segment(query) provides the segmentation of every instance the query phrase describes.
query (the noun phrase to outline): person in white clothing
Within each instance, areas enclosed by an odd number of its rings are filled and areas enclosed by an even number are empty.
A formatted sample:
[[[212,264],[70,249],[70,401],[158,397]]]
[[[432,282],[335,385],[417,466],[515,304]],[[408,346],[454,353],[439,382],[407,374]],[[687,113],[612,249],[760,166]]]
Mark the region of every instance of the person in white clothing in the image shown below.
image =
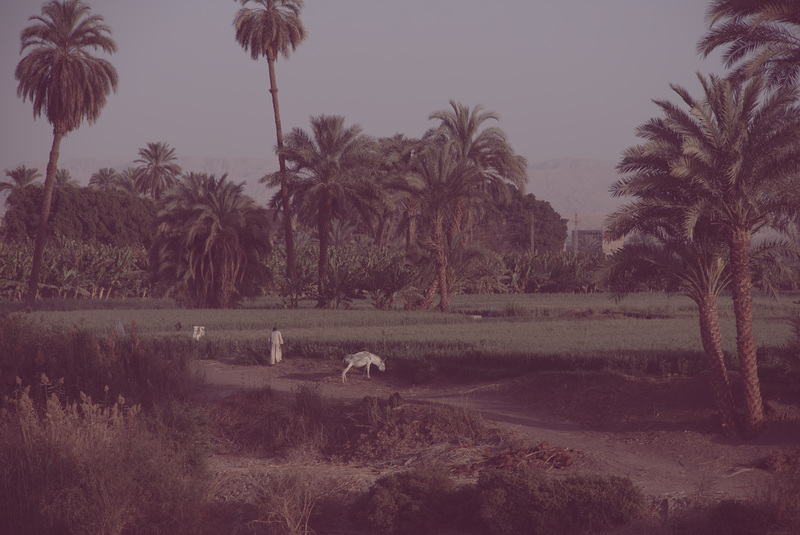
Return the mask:
[[[280,332],[275,325],[269,337],[270,354],[269,359],[269,365],[275,365],[282,360],[282,349],[281,347],[284,343],[281,332]]]

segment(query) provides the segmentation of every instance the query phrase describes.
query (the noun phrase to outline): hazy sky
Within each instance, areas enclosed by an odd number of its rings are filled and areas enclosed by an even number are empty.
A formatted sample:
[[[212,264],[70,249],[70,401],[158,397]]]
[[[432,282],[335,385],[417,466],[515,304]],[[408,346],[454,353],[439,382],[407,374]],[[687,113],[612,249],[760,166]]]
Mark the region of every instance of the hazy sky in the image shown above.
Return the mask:
[[[325,113],[345,116],[346,124],[359,123],[370,136],[388,136],[399,132],[415,138],[435,123],[427,119],[432,112],[448,108],[450,99],[496,112],[515,150],[533,163],[560,157],[592,158],[617,162],[623,149],[635,143],[634,128],[658,113],[652,98],[678,99],[668,86],[676,82],[699,94],[695,71],[722,73],[718,59],[700,60],[694,49],[705,28],[704,0],[307,0],[302,16],[309,37],[288,60],[278,60],[277,75],[284,132],[294,127],[308,128],[308,117]],[[88,157],[123,163],[137,158],[137,150],[151,141],[166,141],[181,156],[232,157],[272,157],[275,143],[274,123],[269,98],[266,60],[254,61],[235,41],[232,22],[239,3],[233,0],[87,0],[88,4],[110,24],[119,51],[109,58],[120,74],[119,91],[111,95],[98,121],[69,134],[61,145],[61,158]],[[46,161],[52,140],[52,128],[43,117],[33,121],[31,104],[17,97],[14,69],[21,56],[19,36],[31,15],[39,14],[42,2],[31,0],[2,0],[0,7],[0,170],[30,161]]]

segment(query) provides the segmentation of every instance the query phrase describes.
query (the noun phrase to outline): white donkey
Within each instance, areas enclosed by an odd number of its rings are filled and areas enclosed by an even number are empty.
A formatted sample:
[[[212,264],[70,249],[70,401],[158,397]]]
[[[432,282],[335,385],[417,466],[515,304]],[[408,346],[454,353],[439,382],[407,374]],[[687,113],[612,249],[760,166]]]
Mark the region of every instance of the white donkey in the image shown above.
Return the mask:
[[[343,359],[343,364],[346,366],[342,373],[342,379],[343,383],[347,382],[346,377],[346,373],[353,367],[359,368],[366,367],[366,374],[369,379],[370,377],[369,370],[371,365],[375,365],[381,372],[385,371],[385,362],[378,356],[366,351],[362,351],[351,355],[346,355]]]

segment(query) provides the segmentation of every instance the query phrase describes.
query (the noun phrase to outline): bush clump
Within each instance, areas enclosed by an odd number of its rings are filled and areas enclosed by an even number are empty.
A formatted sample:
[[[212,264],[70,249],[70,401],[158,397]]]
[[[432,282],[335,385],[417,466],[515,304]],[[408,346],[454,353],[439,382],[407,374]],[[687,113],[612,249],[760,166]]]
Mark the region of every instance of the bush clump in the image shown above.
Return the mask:
[[[364,499],[360,507],[354,508],[355,521],[362,523],[370,532],[390,535],[435,533],[446,527],[456,527],[464,530],[469,529],[474,492],[470,487],[458,488],[443,468],[417,468],[379,478]]]
[[[582,534],[622,526],[637,518],[645,511],[644,495],[626,478],[596,475],[549,478],[542,471],[526,470],[515,472],[496,470],[482,473],[476,485],[457,486],[443,468],[418,468],[379,478],[354,512],[370,533],[392,534],[415,533],[437,533],[444,529],[456,529],[459,533],[554,535]]]
[[[561,479],[547,478],[543,473],[533,470],[525,470],[520,472],[490,471],[482,474],[477,485],[480,518],[489,534],[523,533],[533,535],[586,533],[623,525],[638,517],[642,513],[645,503],[644,496],[629,479],[615,476],[590,475],[586,476],[571,476]]]

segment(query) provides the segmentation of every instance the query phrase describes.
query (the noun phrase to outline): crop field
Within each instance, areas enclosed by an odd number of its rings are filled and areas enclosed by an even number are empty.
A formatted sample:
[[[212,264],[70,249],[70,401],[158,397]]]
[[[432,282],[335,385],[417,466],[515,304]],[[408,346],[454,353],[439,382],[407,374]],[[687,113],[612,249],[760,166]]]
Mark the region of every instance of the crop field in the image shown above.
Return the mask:
[[[355,301],[349,310],[316,310],[310,302],[295,310],[283,309],[277,299],[266,298],[245,302],[235,310],[195,310],[178,308],[168,300],[47,301],[32,317],[52,325],[68,328],[73,325],[97,334],[112,333],[119,322],[143,336],[173,339],[190,338],[194,324],[205,327],[205,337],[196,344],[200,355],[211,358],[238,356],[256,358],[264,352],[269,331],[275,324],[284,333],[286,357],[339,358],[348,351],[369,350],[388,358],[440,360],[488,365],[494,358],[501,366],[526,369],[559,368],[619,369],[628,372],[656,373],[685,373],[702,365],[697,308],[687,297],[642,292],[616,302],[610,294],[465,295],[456,297],[450,313],[414,311],[375,311],[368,301]],[[782,346],[793,333],[787,320],[797,307],[798,294],[786,294],[776,301],[755,295],[755,329],[758,346]],[[731,299],[723,296],[718,303],[725,352],[735,355],[735,327]],[[0,310],[15,311],[8,303]]]

